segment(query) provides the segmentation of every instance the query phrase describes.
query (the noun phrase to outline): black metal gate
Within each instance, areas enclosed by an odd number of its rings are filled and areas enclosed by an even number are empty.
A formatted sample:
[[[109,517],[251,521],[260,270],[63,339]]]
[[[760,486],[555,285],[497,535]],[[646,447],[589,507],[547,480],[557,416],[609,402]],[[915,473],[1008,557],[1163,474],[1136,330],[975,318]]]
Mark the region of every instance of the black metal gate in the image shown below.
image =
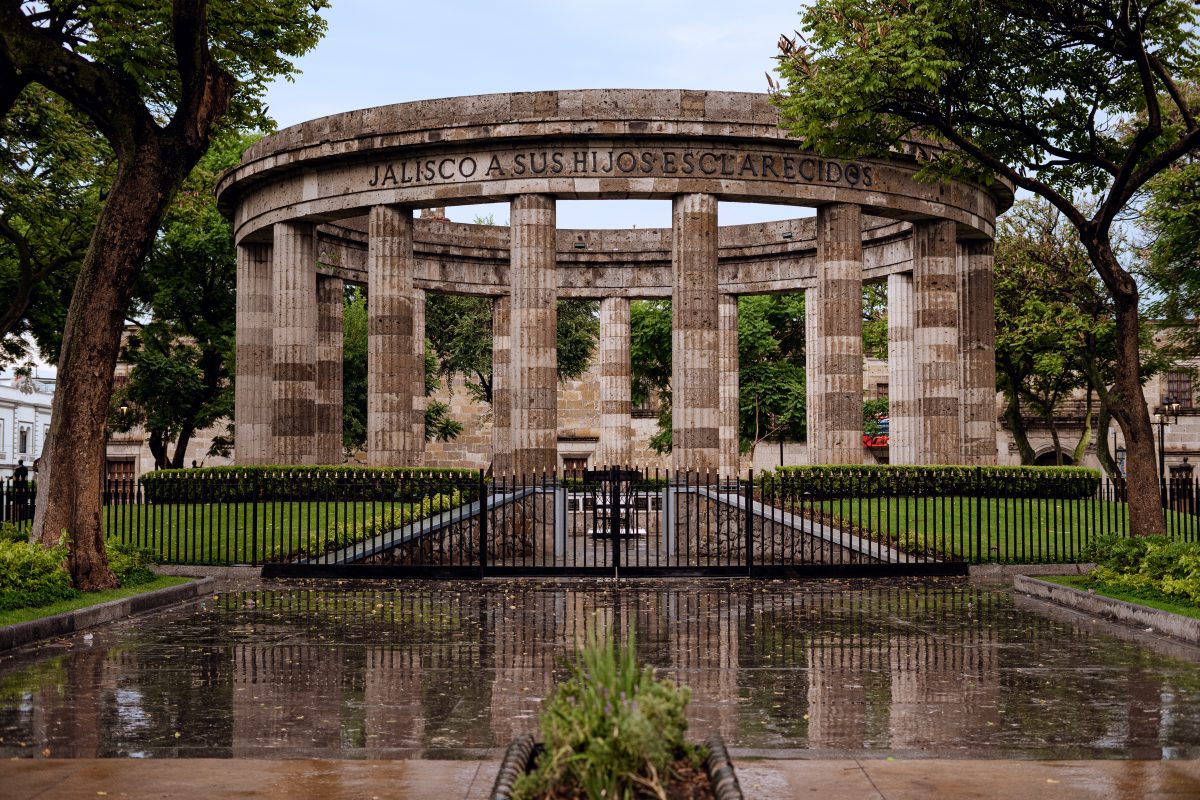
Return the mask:
[[[317,555],[263,566],[265,577],[425,577],[590,576],[596,577],[737,576],[770,577],[843,575],[962,574],[966,563],[931,552],[912,554],[871,533],[848,516],[829,513],[828,503],[817,498],[788,496],[752,479],[722,481],[713,476],[613,468],[559,476],[550,474],[524,478],[479,476],[474,486],[455,488],[458,505],[404,525],[386,526],[376,536],[341,547],[326,548]]]

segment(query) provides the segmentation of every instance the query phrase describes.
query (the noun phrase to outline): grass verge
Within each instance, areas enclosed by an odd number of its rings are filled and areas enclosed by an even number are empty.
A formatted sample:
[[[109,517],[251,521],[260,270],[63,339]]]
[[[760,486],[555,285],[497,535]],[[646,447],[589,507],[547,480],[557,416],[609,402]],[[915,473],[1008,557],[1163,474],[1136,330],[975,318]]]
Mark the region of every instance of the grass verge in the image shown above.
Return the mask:
[[[1038,579],[1086,591],[1090,590],[1099,595],[1185,616],[1200,619],[1200,607],[1161,595],[1154,596],[1143,593],[1136,593],[1105,585],[1091,583],[1087,576],[1036,576]]]
[[[191,578],[171,576],[158,576],[151,582],[128,587],[119,587],[115,589],[84,593],[78,597],[59,601],[49,605],[35,608],[19,608],[0,612],[0,626],[17,624],[47,617],[145,593],[156,590],[189,582]]]

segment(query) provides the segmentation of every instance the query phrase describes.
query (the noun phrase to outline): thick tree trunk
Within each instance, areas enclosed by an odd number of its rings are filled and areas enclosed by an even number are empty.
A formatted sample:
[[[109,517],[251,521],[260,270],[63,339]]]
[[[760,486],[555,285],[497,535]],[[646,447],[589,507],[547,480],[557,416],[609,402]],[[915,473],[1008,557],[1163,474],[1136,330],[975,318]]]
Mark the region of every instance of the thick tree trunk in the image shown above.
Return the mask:
[[[154,458],[154,465],[155,469],[161,469],[167,467],[166,445],[161,431],[152,430],[148,438],[148,446],[151,453]]]
[[[182,469],[186,467],[186,450],[193,432],[193,426],[190,421],[184,424],[176,440],[173,456],[169,465],[175,469]]]
[[[50,435],[41,461],[49,479],[39,482],[39,495],[32,535],[46,547],[55,544],[65,532],[72,540],[68,562],[75,586],[84,591],[117,586],[107,561],[101,517],[107,417],[121,335],[133,286],[164,209],[182,178],[179,164],[165,163],[160,148],[148,143],[119,169],[80,271],[67,316],[60,356]]]
[[[1126,482],[1131,532],[1135,535],[1143,536],[1164,534],[1166,529],[1161,499],[1153,430],[1140,376],[1140,326],[1137,288],[1131,276],[1121,268],[1106,242],[1086,242],[1097,270],[1109,289],[1114,302],[1116,329],[1115,381],[1109,395],[1109,411],[1123,433],[1127,454]]]

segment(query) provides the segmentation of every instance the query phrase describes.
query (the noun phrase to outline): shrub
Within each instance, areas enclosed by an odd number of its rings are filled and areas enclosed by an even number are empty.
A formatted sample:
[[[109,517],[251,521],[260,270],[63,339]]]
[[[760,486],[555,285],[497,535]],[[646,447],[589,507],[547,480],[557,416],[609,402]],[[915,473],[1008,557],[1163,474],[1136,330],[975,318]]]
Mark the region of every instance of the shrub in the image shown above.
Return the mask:
[[[131,544],[122,543],[114,539],[108,539],[105,544],[110,567],[122,587],[135,586],[151,582],[155,579],[155,575],[150,568],[150,564],[157,563],[154,554]]]
[[[424,468],[378,468],[339,466],[254,465],[180,470],[159,470],[142,475],[141,481],[146,501],[157,503],[276,501],[299,500],[394,500],[410,502],[451,490],[457,490],[472,500],[477,492],[478,473],[471,470]]]
[[[11,521],[0,522],[0,540],[15,542],[24,542],[29,540],[30,530],[28,525],[23,526]]]
[[[60,600],[78,596],[79,592],[72,586],[71,578],[64,565],[67,552],[65,537],[55,548],[45,549],[36,543],[0,539],[0,610],[44,606]]]
[[[783,467],[762,476],[763,491],[826,497],[933,496],[965,495],[991,497],[1026,498],[1083,499],[1093,497],[1100,483],[1099,470],[1075,467],[982,467],[947,465],[914,466],[906,465],[819,465]]]
[[[544,703],[540,724],[545,748],[534,770],[520,778],[514,787],[514,798],[562,797],[623,798],[646,795],[665,797],[663,789],[674,763],[684,757],[698,766],[702,758],[701,750],[685,740],[687,724],[684,712],[690,693],[669,681],[656,679],[651,668],[638,666],[633,634],[618,648],[611,638],[592,633],[572,666],[570,679],[556,687]]]
[[[1107,536],[1097,541],[1086,555],[1097,563],[1097,567],[1087,576],[1088,584],[1100,588],[1107,586],[1150,597],[1161,596],[1176,600],[1184,600],[1200,606],[1200,543],[1176,541],[1164,536],[1144,537],[1123,537]]]

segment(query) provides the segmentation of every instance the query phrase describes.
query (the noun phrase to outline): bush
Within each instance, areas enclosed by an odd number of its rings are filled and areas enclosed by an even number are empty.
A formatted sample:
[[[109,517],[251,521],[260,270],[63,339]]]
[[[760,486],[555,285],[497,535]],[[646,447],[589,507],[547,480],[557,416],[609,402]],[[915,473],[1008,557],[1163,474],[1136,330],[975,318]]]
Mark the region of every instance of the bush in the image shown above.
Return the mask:
[[[513,798],[565,797],[622,798],[647,795],[666,797],[662,790],[676,761],[686,758],[698,766],[703,757],[699,749],[685,741],[687,722],[684,712],[690,693],[669,681],[656,679],[651,668],[638,666],[633,635],[619,648],[609,639],[592,633],[571,669],[572,675],[545,699],[540,724],[545,748],[534,770],[516,781]]]
[[[30,528],[28,524],[23,526],[11,521],[0,522],[0,540],[14,542],[24,542],[29,540]]]
[[[0,610],[48,605],[59,600],[75,597],[80,593],[72,586],[71,578],[64,565],[67,553],[65,538],[55,548],[45,549],[36,543],[0,539]]]
[[[815,497],[946,496],[960,495],[1017,498],[1085,499],[1094,496],[1100,482],[1099,470],[1075,467],[981,467],[946,465],[915,466],[905,465],[820,465],[784,467],[763,476],[761,486],[765,492],[809,495]]]
[[[122,587],[142,585],[153,581],[156,577],[150,568],[150,564],[157,563],[154,554],[131,544],[122,543],[114,539],[108,539],[105,544],[110,567]]]
[[[1108,587],[1116,588],[1151,598],[1162,596],[1175,600],[1184,600],[1200,606],[1200,543],[1176,541],[1164,536],[1144,537],[1118,537],[1109,535],[1100,539],[1087,552],[1087,557],[1096,562],[1097,566],[1087,577],[1087,583],[1097,588]]]
[[[421,468],[370,468],[366,467],[257,465],[178,470],[159,470],[142,475],[141,481],[146,501],[154,503],[221,502],[312,500],[393,500],[411,502],[456,489],[472,501],[477,493],[478,473],[472,470]]]

